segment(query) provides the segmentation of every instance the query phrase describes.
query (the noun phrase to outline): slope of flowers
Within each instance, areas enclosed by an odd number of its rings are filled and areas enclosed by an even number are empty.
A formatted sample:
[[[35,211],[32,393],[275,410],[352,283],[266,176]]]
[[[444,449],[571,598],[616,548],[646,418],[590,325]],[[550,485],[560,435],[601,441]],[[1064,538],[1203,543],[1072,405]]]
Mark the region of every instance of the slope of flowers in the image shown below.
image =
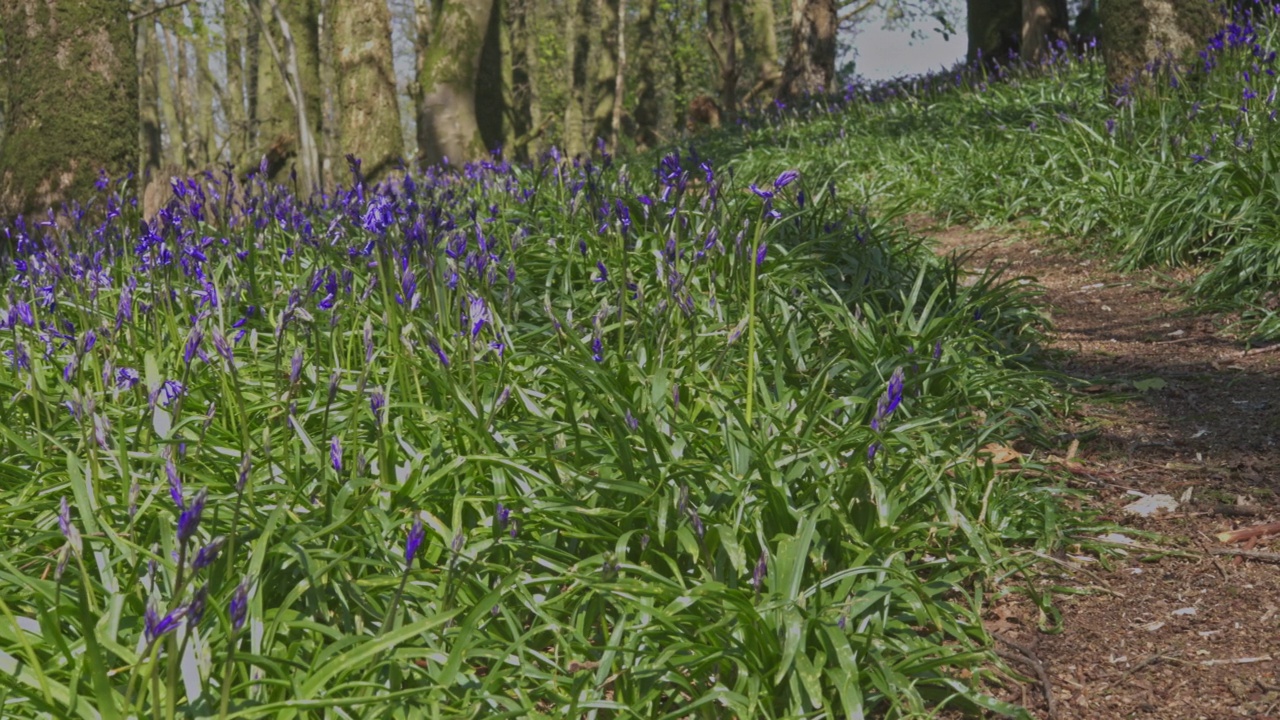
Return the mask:
[[[1274,180],[1280,142],[1277,65],[1279,3],[1222,3],[1224,24],[1189,66],[1170,61],[1151,64],[1139,81],[1117,93],[1106,88],[1102,59],[1090,48],[1077,57],[1065,48],[1044,64],[1028,67],[1015,61],[991,68],[969,67],[935,75],[847,89],[843,97],[768,110],[744,121],[748,132],[731,142],[756,154],[783,156],[818,146],[806,165],[834,173],[843,192],[867,198],[879,212],[929,212],[959,220],[998,223],[1020,220],[1116,257],[1124,268],[1193,265],[1198,272],[1189,294],[1206,304],[1245,310],[1246,330],[1258,336],[1280,337],[1280,188]]]
[[[1012,712],[977,691],[989,656],[976,618],[989,580],[1022,567],[1010,548],[1054,548],[1063,532],[1055,492],[993,469],[976,450],[1019,432],[1050,399],[1044,381],[1014,366],[1037,342],[1039,321],[1020,285],[988,278],[962,283],[956,269],[898,231],[846,206],[828,177],[776,166],[746,181],[696,155],[664,157],[656,169],[552,157],[531,168],[485,163],[366,185],[355,162],[349,189],[305,202],[281,188],[214,175],[173,183],[174,199],[152,221],[142,221],[125,183],[103,179],[100,195],[81,208],[7,227],[12,254],[0,271],[0,488],[4,517],[0,530],[0,701],[5,717],[200,717],[393,716],[398,706],[442,716],[788,716],[910,712],[960,703]]]

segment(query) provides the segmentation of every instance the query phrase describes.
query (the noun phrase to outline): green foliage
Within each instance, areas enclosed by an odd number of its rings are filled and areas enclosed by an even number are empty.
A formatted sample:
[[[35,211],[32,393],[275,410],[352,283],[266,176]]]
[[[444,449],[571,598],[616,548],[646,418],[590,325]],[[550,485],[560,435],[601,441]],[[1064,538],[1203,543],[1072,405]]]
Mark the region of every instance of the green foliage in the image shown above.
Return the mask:
[[[841,191],[867,197],[871,206],[885,212],[929,212],[957,221],[1001,224],[1018,221],[1119,258],[1121,268],[1192,265],[1201,271],[1187,290],[1200,302],[1219,307],[1255,307],[1257,335],[1280,338],[1280,324],[1274,313],[1280,268],[1280,185],[1276,180],[1280,127],[1277,121],[1275,54],[1280,44],[1275,27],[1259,22],[1232,22],[1198,60],[1199,66],[1174,70],[1166,66],[1131,96],[1108,95],[1102,61],[1091,54],[1081,59],[1062,58],[1039,68],[1000,68],[989,73],[969,70],[870,88],[852,88],[838,113],[823,107],[804,107],[757,119],[744,137],[733,140],[733,151],[785,155],[804,147],[823,146],[810,161],[838,176]]]
[[[995,581],[1026,571],[1029,554],[1058,548],[1068,530],[1055,491],[979,459],[978,448],[1016,437],[1053,401],[1045,379],[1018,367],[1039,342],[1042,323],[1023,284],[986,275],[974,280],[894,225],[851,210],[833,181],[847,173],[821,145],[747,153],[706,181],[695,160],[668,176],[669,201],[645,166],[469,170],[306,208],[277,190],[247,190],[243,215],[176,201],[149,241],[129,208],[105,229],[20,247],[29,264],[2,282],[10,301],[0,385],[0,514],[0,704],[14,717],[527,717],[700,717],[919,716],[947,706],[1020,714],[981,692],[992,659],[978,616]],[[150,639],[143,617],[190,607],[203,586],[208,604],[200,623]],[[181,541],[175,495],[191,508],[198,490],[209,493],[202,522],[189,543]],[[50,337],[41,321],[97,330],[96,341]],[[404,541],[417,521],[427,537],[406,570]],[[221,536],[218,561],[196,570],[191,558]],[[779,189],[768,182],[786,167],[802,167],[802,179]],[[746,179],[763,183],[781,217],[772,219]],[[59,502],[67,499],[70,530],[59,532]],[[92,247],[112,261],[85,275],[93,263]]]

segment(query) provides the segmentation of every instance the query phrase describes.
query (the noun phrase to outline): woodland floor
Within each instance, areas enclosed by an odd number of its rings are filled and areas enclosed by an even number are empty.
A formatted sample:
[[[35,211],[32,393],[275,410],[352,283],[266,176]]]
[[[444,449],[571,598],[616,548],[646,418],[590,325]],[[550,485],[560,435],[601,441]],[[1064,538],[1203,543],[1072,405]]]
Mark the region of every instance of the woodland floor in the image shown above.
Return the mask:
[[[932,226],[922,221],[912,225],[939,243],[939,252],[971,252],[969,267],[1008,266],[1007,273],[1033,278],[1045,290],[1041,300],[1053,321],[1049,367],[1073,379],[1071,410],[1052,431],[1062,433],[1046,445],[1016,448],[1034,460],[1058,464],[1107,521],[1123,526],[1115,531],[1139,544],[1104,564],[1067,553],[1062,559],[1063,576],[1046,582],[1071,589],[1053,601],[1062,614],[1060,632],[1042,632],[1040,625],[1054,623],[1018,594],[997,603],[987,615],[988,627],[1004,639],[997,648],[1024,677],[995,692],[1028,708],[1039,718],[1280,718],[1280,564],[1211,552],[1236,550],[1280,554],[1280,530],[1250,542],[1225,543],[1216,536],[1222,532],[1280,522],[1280,350],[1246,353],[1247,345],[1226,331],[1232,317],[1192,313],[1174,289],[1177,278],[1148,272],[1123,275],[1110,271],[1105,259],[1087,259],[1039,239],[969,229]],[[1170,495],[1179,502],[1177,509],[1148,518],[1121,509],[1138,498],[1134,493]],[[1052,715],[1034,665],[1040,662],[1053,698]]]

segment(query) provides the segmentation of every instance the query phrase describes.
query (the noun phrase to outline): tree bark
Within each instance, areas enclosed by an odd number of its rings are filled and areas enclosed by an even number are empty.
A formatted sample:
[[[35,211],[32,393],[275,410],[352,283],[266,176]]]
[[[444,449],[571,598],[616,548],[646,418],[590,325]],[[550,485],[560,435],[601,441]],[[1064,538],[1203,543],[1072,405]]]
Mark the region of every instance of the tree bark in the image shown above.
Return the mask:
[[[774,0],[752,0],[750,23],[751,52],[754,56],[756,68],[755,84],[748,95],[748,99],[758,96],[769,97],[774,95],[781,78],[781,69],[778,62],[779,51],[775,23]]]
[[[1021,14],[1021,0],[967,0],[967,27],[968,43],[967,60],[970,64],[981,63],[989,65],[996,62],[1007,63],[1017,54],[1022,34]]]
[[[533,31],[535,6],[534,0],[508,0],[503,18],[503,71],[504,103],[507,113],[505,146],[511,158],[526,159],[535,154],[535,137],[542,121],[535,84],[537,77],[537,39]]]
[[[247,109],[245,102],[245,69],[246,27],[244,10],[239,2],[233,1],[225,3],[224,26],[225,38],[224,73],[227,79],[227,90],[224,106],[227,124],[229,160],[233,167],[240,167],[245,161],[249,145]]]
[[[1065,42],[1070,41],[1069,18],[1066,0],[1022,0],[1021,7],[1022,20],[1021,35],[1021,55],[1024,60],[1035,63],[1042,62],[1050,56],[1054,44],[1060,41]]]
[[[0,26],[4,27],[10,84],[8,128],[0,149],[0,215],[34,212],[74,197],[84,197],[91,189],[100,169],[116,177],[134,170],[139,156],[138,82],[135,42],[125,0],[51,0],[47,2],[0,2]]]
[[[1103,30],[1102,47],[1109,85],[1115,89],[1123,88],[1140,79],[1138,75],[1148,62],[1171,60],[1178,62],[1187,61],[1204,46],[1205,42],[1219,28],[1219,17],[1209,0],[1109,0],[1099,3],[1099,15]]]
[[[211,169],[218,156],[219,151],[214,118],[215,95],[218,90],[218,83],[212,72],[210,65],[210,29],[201,22],[193,40],[192,47],[196,61],[194,129],[196,168]],[[201,12],[193,7],[193,12]]]
[[[136,22],[135,30],[139,85],[139,144],[141,151],[138,165],[143,184],[159,171],[163,158],[162,131],[159,103],[158,67],[161,62],[153,17]]]
[[[731,121],[737,116],[737,85],[739,73],[737,54],[738,38],[730,0],[707,0],[707,39],[709,43],[718,77],[718,92],[721,111],[725,120]]]
[[[832,92],[835,78],[836,36],[838,23],[835,0],[791,0],[791,42],[778,91],[779,99],[789,99],[812,93]]]
[[[618,52],[615,79],[614,101],[613,105],[609,145],[611,152],[616,153],[618,149],[625,96],[625,75],[626,63],[625,22],[627,9],[625,0],[619,0],[618,20],[616,29],[617,37],[616,43]]]
[[[636,24],[636,44],[637,66],[636,78],[635,140],[639,149],[649,149],[657,144],[661,110],[658,78],[661,40],[655,32],[660,0],[642,0]]]
[[[572,0],[567,26],[568,66],[567,101],[562,135],[566,154],[573,158],[587,152],[587,140],[585,136],[584,118],[587,99],[588,69],[591,51],[591,29],[593,0]]]
[[[427,0],[425,24],[429,34],[426,47],[419,47],[420,69],[417,81],[420,88],[418,138],[420,155],[426,163],[441,163],[447,158],[451,163],[462,163],[482,156],[485,150],[476,113],[476,88],[484,42],[494,4],[493,0]]]
[[[250,166],[257,166],[262,159],[267,159],[267,179],[279,180],[296,172],[299,178],[299,191],[305,195],[320,188],[318,141],[322,114],[320,87],[318,18],[320,14],[315,0],[238,0],[245,3],[258,30],[258,47],[256,103],[253,109],[256,131]]]
[[[592,107],[589,142],[608,139],[611,131],[611,122],[615,98],[616,76],[618,65],[618,46],[619,0],[599,0],[596,25],[599,29],[596,58],[593,64],[595,71],[592,92]]]
[[[385,0],[335,0],[332,7],[333,25],[333,42],[336,64],[340,149],[342,153],[351,153],[362,159],[362,170],[367,180],[376,181],[392,169],[404,154],[391,51],[390,14]]]

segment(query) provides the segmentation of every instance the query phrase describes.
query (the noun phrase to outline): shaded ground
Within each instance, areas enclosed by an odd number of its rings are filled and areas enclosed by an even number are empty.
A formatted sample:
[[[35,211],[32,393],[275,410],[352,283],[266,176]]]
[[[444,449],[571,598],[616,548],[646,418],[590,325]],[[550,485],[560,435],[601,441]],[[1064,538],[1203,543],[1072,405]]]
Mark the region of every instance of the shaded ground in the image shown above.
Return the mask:
[[[1004,643],[1011,667],[1037,677],[1014,643],[1040,661],[1052,691],[1056,718],[1280,718],[1280,565],[1209,553],[1232,548],[1280,553],[1280,534],[1229,546],[1215,536],[1221,532],[1280,521],[1280,351],[1245,353],[1246,347],[1224,332],[1230,318],[1188,313],[1185,303],[1167,291],[1174,282],[1151,273],[1123,276],[1107,271],[1104,261],[1076,258],[1035,239],[1006,237],[961,228],[939,229],[922,225],[920,231],[939,240],[941,251],[973,251],[972,268],[1009,264],[1011,273],[1033,277],[1044,287],[1043,301],[1054,321],[1053,368],[1080,381],[1058,447],[1020,448],[1039,456],[1068,457],[1072,439],[1078,439],[1071,477],[1090,491],[1105,520],[1125,525],[1124,534],[1140,544],[1108,565],[1066,556],[1060,585],[1089,593],[1058,596],[1062,632],[1054,634],[1038,631],[1038,610],[1029,602],[1009,598],[991,609],[989,626],[1012,643]],[[1136,493],[1167,494],[1180,501],[1174,512],[1144,519],[1120,510]],[[1042,683],[1034,681],[1009,686],[1002,695],[1048,718]]]

